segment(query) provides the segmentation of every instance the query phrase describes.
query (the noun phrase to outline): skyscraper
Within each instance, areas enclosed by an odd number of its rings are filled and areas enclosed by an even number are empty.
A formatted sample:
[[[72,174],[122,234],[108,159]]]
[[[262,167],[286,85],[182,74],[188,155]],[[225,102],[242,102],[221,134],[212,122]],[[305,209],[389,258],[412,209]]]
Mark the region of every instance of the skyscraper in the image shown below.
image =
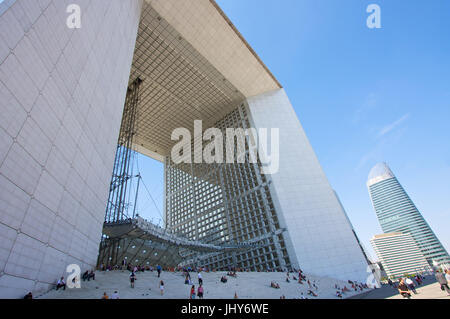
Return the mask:
[[[399,182],[389,167],[386,163],[379,163],[372,168],[369,175],[367,185],[374,209],[382,229],[386,233],[397,232],[410,233],[420,248],[428,263],[432,265],[435,263],[450,263],[450,258],[447,252]]]
[[[383,234],[374,236],[371,240],[371,243],[388,277],[396,278],[407,274],[414,274],[424,271],[428,271],[430,267],[416,242],[410,234],[398,232]]]

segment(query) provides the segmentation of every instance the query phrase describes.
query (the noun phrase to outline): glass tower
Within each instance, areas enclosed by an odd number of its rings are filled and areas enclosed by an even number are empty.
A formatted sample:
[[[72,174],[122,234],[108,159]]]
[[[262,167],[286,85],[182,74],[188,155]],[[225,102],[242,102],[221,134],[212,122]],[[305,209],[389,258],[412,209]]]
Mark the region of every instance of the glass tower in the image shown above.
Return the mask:
[[[388,277],[393,278],[397,278],[406,274],[414,274],[429,271],[430,266],[424,256],[411,234],[399,232],[389,233],[374,236],[371,240],[371,243]]]
[[[430,265],[446,263],[450,263],[450,258],[447,252],[399,182],[386,163],[380,163],[373,167],[369,175],[367,185],[374,209],[382,229],[384,233],[399,232],[406,233],[410,233],[417,243],[427,261]]]

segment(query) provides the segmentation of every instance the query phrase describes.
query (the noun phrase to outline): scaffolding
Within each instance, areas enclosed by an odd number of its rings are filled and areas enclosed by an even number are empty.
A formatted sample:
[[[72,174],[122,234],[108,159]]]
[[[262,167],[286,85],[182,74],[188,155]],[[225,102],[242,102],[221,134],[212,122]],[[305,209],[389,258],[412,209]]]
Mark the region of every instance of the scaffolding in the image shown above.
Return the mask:
[[[105,222],[117,222],[129,218],[128,213],[130,190],[129,192],[130,180],[133,178],[131,165],[136,154],[132,149],[133,139],[136,134],[136,126],[138,110],[139,96],[139,89],[142,82],[140,78],[137,78],[128,89],[126,99],[119,136],[115,158],[112,178],[110,187],[110,191],[106,209]]]
[[[132,176],[132,164],[136,153],[132,148],[134,136],[136,135],[136,126],[138,110],[140,88],[142,80],[138,78],[128,87],[117,146],[109,195],[105,216],[105,223],[120,223],[129,218],[134,218],[135,210],[134,208],[131,217],[129,211],[131,191],[130,193],[131,179],[139,176]],[[112,264],[117,264],[120,246],[123,239],[117,238],[110,238],[103,231],[98,261],[98,267],[105,258]]]

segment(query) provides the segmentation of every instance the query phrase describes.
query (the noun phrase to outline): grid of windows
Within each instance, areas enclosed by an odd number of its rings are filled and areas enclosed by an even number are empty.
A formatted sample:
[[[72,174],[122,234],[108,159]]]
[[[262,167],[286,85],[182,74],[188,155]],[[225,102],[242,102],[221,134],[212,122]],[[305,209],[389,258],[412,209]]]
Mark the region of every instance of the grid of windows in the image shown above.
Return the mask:
[[[248,142],[248,136],[243,163],[238,163],[236,159],[239,155],[235,144],[234,153],[235,163],[188,164],[184,163],[176,164],[167,156],[165,165],[166,175],[165,187],[166,191],[166,224],[176,234],[192,239],[201,240],[208,243],[241,242],[256,241],[260,243],[259,247],[233,253],[220,253],[201,256],[196,259],[201,266],[206,266],[212,269],[226,269],[230,267],[246,268],[252,270],[281,269],[290,268],[290,263],[283,236],[278,220],[276,211],[269,188],[269,182],[264,175],[260,173],[260,163],[251,163],[249,159]],[[245,129],[249,127],[249,122],[246,104],[241,104],[213,126],[223,131],[224,137],[227,128],[240,128]],[[226,143],[223,143],[224,159],[227,152]]]

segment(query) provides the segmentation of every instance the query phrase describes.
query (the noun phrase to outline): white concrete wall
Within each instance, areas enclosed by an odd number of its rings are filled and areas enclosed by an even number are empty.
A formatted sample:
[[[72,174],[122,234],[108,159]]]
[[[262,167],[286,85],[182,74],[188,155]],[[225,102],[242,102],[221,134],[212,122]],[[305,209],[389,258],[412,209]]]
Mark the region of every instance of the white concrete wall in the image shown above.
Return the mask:
[[[83,270],[95,266],[119,129],[142,4],[141,0],[6,0],[0,6],[0,298],[19,298],[29,291],[39,293],[48,289],[50,284],[63,275],[68,264],[79,264]],[[66,27],[66,7],[73,2],[81,7],[82,28],[76,30]]]
[[[271,176],[275,195],[281,207],[282,219],[286,224],[300,267],[308,273],[346,280],[356,280],[365,282],[369,274],[366,273],[367,265],[363,254],[352,232],[352,228],[322,169],[292,106],[284,90],[280,89],[247,99],[254,128],[280,128],[280,162],[279,171]]]

